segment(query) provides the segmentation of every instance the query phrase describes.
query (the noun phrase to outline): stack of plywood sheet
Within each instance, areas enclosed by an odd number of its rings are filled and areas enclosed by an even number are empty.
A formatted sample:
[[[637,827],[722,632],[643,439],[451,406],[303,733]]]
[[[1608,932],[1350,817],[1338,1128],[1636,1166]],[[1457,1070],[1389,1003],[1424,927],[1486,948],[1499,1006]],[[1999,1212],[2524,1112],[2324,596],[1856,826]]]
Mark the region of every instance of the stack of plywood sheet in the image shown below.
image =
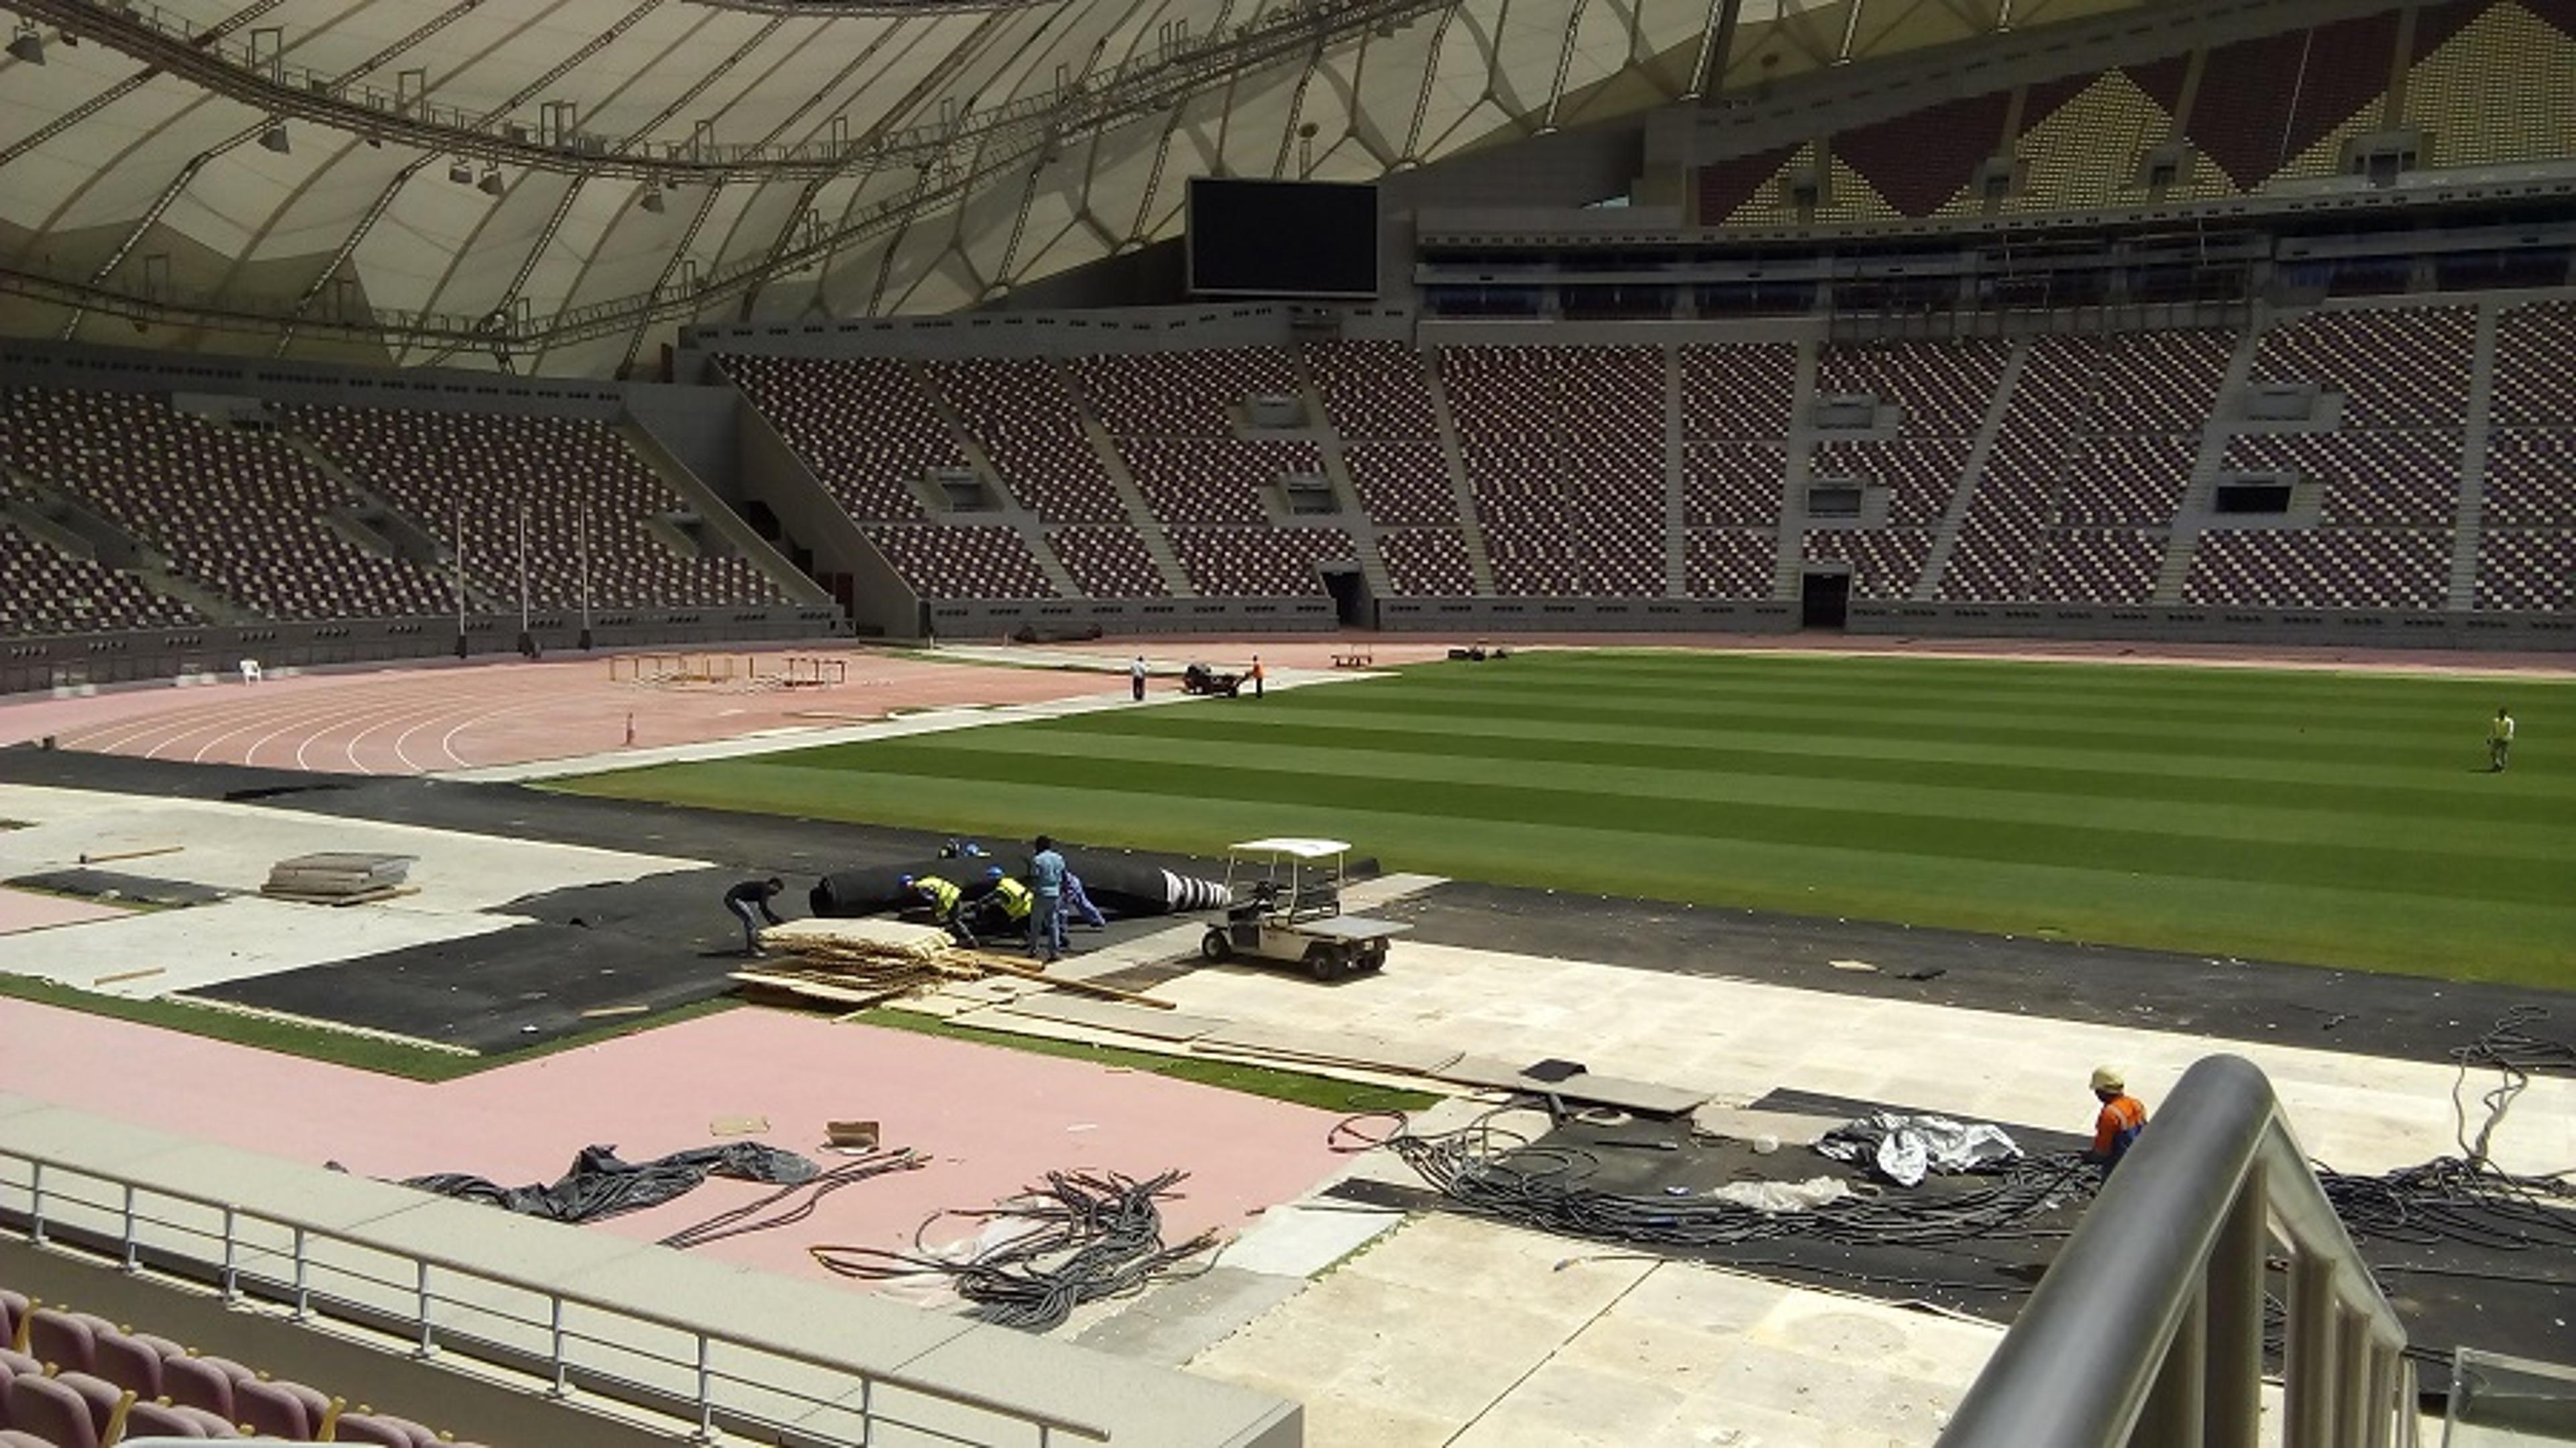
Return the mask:
[[[274,865],[260,893],[273,898],[335,906],[367,903],[414,893],[406,878],[414,856],[353,852],[323,852],[290,858]]]
[[[945,928],[872,919],[805,919],[763,930],[762,946],[777,959],[732,973],[747,998],[782,1004],[821,1004],[853,1010],[951,980],[976,978],[985,973],[955,949]]]

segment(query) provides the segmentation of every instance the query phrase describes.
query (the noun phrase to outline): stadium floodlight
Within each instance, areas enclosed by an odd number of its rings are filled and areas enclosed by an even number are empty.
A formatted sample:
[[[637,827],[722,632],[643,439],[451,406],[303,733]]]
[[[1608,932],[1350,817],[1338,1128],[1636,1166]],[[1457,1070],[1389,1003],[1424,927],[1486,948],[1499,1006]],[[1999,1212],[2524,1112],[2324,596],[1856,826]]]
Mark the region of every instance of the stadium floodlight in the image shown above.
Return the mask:
[[[290,153],[290,144],[287,130],[282,122],[272,122],[262,133],[259,138],[259,144],[264,148],[274,153],[284,155]]]
[[[467,162],[461,158],[450,163],[448,174],[450,181],[459,185],[470,185],[474,183],[474,174]]]
[[[658,182],[647,186],[638,203],[641,209],[649,213],[660,214],[665,211],[665,204]]]
[[[501,196],[505,188],[497,166],[488,166],[476,184],[478,189],[488,196],[497,197]]]
[[[46,63],[43,44],[34,24],[22,21],[16,33],[6,46],[7,55],[22,62],[40,66]]]

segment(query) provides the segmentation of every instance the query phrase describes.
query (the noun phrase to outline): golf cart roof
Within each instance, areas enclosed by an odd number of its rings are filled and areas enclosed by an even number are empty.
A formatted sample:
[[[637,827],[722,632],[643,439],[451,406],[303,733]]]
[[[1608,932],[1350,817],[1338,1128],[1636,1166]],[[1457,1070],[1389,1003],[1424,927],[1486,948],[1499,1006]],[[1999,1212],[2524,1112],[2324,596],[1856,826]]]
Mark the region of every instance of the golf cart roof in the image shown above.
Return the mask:
[[[1278,837],[1242,842],[1230,846],[1230,850],[1237,853],[1281,854],[1301,859],[1314,859],[1345,853],[1350,847],[1349,843],[1327,839]]]

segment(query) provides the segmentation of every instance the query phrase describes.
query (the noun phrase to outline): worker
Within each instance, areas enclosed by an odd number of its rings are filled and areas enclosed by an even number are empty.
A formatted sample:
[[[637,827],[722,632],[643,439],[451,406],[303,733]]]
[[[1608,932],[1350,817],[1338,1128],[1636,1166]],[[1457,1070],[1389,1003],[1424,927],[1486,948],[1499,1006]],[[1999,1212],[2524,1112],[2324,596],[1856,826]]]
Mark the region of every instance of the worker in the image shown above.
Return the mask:
[[[2516,728],[2515,722],[2505,707],[2500,705],[2490,726],[2488,739],[2492,772],[2503,772],[2507,767]]]
[[[1045,962],[1053,962],[1066,948],[1063,921],[1063,882],[1069,868],[1049,836],[1041,835],[1035,838],[1028,879],[1035,898],[1028,922],[1029,953]]]
[[[928,908],[932,924],[955,926],[962,891],[957,885],[938,875],[911,876],[906,874],[901,881],[902,888]]]
[[[1082,922],[1088,929],[1105,930],[1106,918],[1090,899],[1081,879],[1068,868],[1063,879],[1062,907],[1067,917]]]
[[[1253,686],[1256,699],[1262,697],[1264,692],[1265,671],[1259,657],[1256,653],[1252,656],[1248,678]]]
[[[1140,654],[1133,658],[1129,669],[1132,697],[1135,702],[1142,702],[1146,697],[1147,670],[1145,662]]]
[[[1034,907],[1034,895],[1023,882],[1009,877],[1000,866],[987,868],[988,892],[962,910],[961,915],[971,928],[967,932],[970,938],[977,933],[999,934],[1006,930],[1022,932]]]
[[[2091,1073],[2091,1088],[2101,1107],[2097,1117],[2093,1145],[2086,1158],[2109,1169],[2116,1166],[2141,1135],[2148,1121],[2144,1104],[2126,1093],[2123,1074],[2115,1068],[2101,1065]]]
[[[744,933],[744,956],[752,957],[764,954],[759,939],[759,930],[763,922],[769,925],[784,924],[782,920],[771,908],[769,902],[784,891],[783,881],[775,876],[762,880],[747,880],[732,886],[724,895],[724,903],[740,922]]]
[[[939,856],[944,859],[959,858],[984,858],[988,853],[976,842],[969,840],[949,839],[943,843]]]

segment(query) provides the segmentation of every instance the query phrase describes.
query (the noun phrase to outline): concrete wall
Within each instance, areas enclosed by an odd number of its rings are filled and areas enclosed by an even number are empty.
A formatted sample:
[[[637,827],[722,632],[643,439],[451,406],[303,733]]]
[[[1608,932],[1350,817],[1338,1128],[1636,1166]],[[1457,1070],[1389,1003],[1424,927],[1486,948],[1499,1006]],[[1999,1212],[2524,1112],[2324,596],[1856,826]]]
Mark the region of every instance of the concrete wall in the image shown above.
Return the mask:
[[[776,516],[788,540],[812,552],[814,576],[843,575],[849,580],[849,614],[859,631],[908,639],[922,633],[918,599],[783,438],[746,402],[737,398],[739,465],[736,475],[745,500],[758,499]]]
[[[928,605],[932,636],[951,642],[1007,637],[1026,627],[1041,631],[1096,626],[1107,636],[1172,633],[1239,634],[1329,632],[1340,625],[1329,600],[1313,598],[1257,599],[1165,599],[1133,600],[940,600]]]
[[[1433,599],[1399,598],[1379,601],[1379,626],[1387,632],[1460,634],[1554,632],[1791,632],[1799,627],[1800,609],[1795,602],[1688,599],[1507,599],[1473,598]]]
[[[640,384],[629,387],[624,411],[627,418],[645,431],[701,482],[730,504],[740,502],[738,416],[735,398],[730,389],[664,384]]]
[[[2207,607],[2110,607],[2042,604],[2020,605],[1853,601],[1847,625],[1852,634],[1896,634],[1994,638],[2113,639],[2172,642],[2215,642],[2321,647],[2576,651],[2576,618],[2548,615],[2421,613],[2387,610],[2279,610]]]

